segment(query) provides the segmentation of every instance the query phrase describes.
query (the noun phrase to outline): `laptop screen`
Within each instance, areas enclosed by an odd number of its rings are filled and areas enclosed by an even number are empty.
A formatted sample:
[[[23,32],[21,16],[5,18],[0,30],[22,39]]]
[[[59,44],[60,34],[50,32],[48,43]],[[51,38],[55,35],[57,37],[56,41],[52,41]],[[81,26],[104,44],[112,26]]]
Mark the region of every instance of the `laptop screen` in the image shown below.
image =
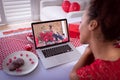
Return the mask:
[[[35,46],[37,48],[42,48],[51,46],[59,44],[68,42],[69,41],[68,28],[67,20],[65,19],[59,19],[61,20],[56,20],[48,21],[40,22],[32,23],[32,30],[34,38]]]

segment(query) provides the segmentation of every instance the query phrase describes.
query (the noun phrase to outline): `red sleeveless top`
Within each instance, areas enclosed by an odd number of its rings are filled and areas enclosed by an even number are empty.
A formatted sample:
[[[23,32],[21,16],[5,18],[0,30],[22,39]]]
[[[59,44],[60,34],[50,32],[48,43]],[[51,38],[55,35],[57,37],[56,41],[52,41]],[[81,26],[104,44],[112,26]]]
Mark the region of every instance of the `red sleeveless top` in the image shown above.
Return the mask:
[[[120,80],[120,59],[119,59],[116,61],[110,62],[112,61],[106,61],[98,59],[96,59],[92,64],[81,68],[76,71],[77,75],[79,76],[80,80]]]

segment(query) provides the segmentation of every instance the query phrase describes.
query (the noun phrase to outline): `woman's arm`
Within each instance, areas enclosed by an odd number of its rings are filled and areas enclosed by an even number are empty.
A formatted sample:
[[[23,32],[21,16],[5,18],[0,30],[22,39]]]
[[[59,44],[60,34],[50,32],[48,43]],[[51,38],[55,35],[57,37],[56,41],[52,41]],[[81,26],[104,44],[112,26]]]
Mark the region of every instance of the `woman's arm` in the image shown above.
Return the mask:
[[[74,67],[71,73],[70,74],[70,79],[73,80],[79,80],[78,75],[77,77],[76,70],[77,70],[82,67],[86,65],[87,65],[91,64],[94,60],[94,57],[92,52],[89,46],[85,49],[85,51],[82,56],[81,56],[79,60]]]

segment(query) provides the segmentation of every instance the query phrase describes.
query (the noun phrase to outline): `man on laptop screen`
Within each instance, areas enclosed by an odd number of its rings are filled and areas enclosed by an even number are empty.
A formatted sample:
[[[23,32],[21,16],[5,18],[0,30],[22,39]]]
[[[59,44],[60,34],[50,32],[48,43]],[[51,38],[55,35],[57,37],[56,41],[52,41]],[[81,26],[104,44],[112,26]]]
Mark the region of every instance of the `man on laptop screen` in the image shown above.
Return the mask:
[[[67,30],[65,26],[67,25],[66,22],[67,21],[59,21],[57,22],[52,22],[40,24],[35,24],[37,25],[33,27],[34,31],[35,38],[36,44],[37,47],[41,47],[48,46],[55,44],[64,42],[68,41],[68,37]]]

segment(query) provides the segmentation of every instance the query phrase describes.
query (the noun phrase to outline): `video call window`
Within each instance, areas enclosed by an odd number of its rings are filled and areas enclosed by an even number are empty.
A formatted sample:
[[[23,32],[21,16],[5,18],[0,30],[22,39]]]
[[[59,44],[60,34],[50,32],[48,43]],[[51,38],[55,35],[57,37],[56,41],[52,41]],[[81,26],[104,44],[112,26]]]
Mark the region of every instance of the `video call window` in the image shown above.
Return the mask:
[[[34,24],[33,27],[34,33],[36,46],[38,47],[42,47],[49,46],[54,44],[58,44],[63,42],[67,42],[68,40],[67,25],[65,20],[63,21],[61,21],[47,22],[48,23],[44,22],[46,23]]]

